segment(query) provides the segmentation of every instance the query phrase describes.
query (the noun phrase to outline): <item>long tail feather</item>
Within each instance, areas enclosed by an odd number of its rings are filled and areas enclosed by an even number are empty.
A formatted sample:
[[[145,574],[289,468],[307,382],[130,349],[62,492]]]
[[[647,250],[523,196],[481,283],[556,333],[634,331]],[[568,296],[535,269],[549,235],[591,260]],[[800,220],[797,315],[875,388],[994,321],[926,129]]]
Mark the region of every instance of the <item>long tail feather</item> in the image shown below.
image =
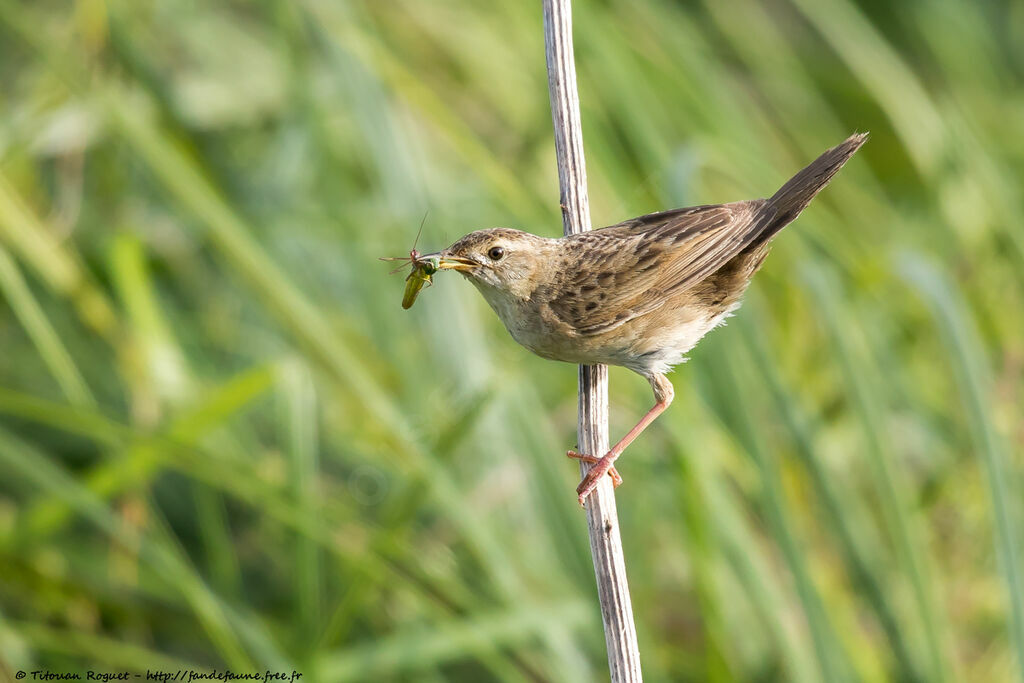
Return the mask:
[[[828,150],[784,184],[768,201],[766,207],[773,214],[768,225],[759,237],[759,242],[766,241],[788,224],[793,221],[810,202],[829,182],[842,167],[864,143],[869,133],[853,134],[842,143]]]

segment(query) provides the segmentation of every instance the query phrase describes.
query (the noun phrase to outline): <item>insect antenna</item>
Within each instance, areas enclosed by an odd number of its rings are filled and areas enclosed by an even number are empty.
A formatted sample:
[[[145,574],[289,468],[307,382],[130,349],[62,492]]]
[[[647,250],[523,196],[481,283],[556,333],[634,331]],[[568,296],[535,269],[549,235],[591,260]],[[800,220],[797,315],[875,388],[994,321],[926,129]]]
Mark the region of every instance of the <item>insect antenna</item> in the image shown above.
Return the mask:
[[[410,253],[411,258],[413,253],[417,253],[416,248],[418,244],[418,241],[421,235],[423,227],[425,223],[426,218],[429,213],[429,209],[428,209],[421,220],[416,237],[414,241],[413,247]]]
[[[429,213],[428,209],[421,220],[417,234],[412,248],[408,257],[379,257],[379,260],[386,261],[402,261],[403,263],[388,273],[390,275],[396,274],[400,271],[407,265],[414,265],[418,259],[419,253],[416,249],[426,218]]]

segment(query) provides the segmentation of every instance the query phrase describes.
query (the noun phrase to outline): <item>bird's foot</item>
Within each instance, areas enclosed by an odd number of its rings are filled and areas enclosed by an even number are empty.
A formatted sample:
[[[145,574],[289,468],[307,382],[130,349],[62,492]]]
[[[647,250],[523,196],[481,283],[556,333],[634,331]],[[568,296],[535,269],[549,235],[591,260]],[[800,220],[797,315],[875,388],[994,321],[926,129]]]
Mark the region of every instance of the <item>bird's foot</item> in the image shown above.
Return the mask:
[[[622,479],[613,465],[614,459],[610,453],[601,458],[579,453],[575,451],[568,451],[566,456],[594,464],[578,487],[577,492],[580,505],[583,506],[586,498],[596,487],[601,477],[607,474],[612,478],[614,487],[621,485]]]
[[[591,455],[579,453],[573,450],[569,450],[567,453],[567,457],[592,464],[598,464],[602,459]],[[616,488],[622,484],[623,480],[613,465],[607,469],[607,474],[612,478],[614,487]]]

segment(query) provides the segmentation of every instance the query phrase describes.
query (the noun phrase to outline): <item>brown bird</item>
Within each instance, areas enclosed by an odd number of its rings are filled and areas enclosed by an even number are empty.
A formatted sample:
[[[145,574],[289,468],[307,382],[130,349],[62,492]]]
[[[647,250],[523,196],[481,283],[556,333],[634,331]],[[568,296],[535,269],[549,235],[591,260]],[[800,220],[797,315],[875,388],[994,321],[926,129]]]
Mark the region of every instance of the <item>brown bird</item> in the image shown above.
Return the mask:
[[[690,207],[646,215],[594,231],[553,239],[503,227],[474,231],[440,252],[419,257],[441,269],[457,270],[475,285],[517,342],[543,358],[579,364],[605,364],[623,366],[648,378],[657,402],[630,431],[602,457],[568,450],[568,456],[594,464],[577,489],[581,505],[603,475],[609,474],[617,486],[622,481],[612,465],[625,449],[671,402],[675,391],[665,374],[709,331],[739,306],[741,296],[768,253],[770,240],[802,211],[867,139],[867,133],[854,135],[826,152],[787,182],[772,197],[725,204]]]

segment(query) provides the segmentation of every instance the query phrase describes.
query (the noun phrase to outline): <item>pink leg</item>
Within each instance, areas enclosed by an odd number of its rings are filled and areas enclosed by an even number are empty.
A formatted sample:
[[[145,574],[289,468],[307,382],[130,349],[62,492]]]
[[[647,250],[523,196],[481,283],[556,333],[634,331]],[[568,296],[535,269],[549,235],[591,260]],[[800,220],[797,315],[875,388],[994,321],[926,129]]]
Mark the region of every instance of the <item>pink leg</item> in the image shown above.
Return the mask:
[[[654,392],[656,403],[631,430],[602,457],[595,464],[587,473],[577,489],[580,504],[583,505],[586,498],[596,487],[601,477],[613,470],[614,461],[618,458],[628,445],[670,405],[674,396],[674,390],[666,376],[659,374],[647,377]],[[568,455],[589,462],[593,456],[583,457],[571,450]]]

